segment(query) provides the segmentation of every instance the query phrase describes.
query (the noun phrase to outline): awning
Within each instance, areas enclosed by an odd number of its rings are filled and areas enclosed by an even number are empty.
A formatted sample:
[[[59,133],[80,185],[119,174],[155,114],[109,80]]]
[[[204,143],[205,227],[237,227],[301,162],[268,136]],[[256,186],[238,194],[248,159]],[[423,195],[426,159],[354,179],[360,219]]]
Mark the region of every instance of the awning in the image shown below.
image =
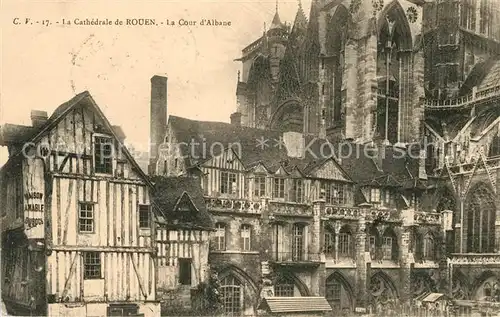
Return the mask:
[[[429,293],[429,294],[421,299],[422,302],[435,302],[443,297],[445,297],[445,295],[441,293]]]
[[[267,297],[262,300],[258,308],[258,309],[265,310],[271,313],[282,313],[305,312],[322,312],[333,311],[327,300],[323,297]]]

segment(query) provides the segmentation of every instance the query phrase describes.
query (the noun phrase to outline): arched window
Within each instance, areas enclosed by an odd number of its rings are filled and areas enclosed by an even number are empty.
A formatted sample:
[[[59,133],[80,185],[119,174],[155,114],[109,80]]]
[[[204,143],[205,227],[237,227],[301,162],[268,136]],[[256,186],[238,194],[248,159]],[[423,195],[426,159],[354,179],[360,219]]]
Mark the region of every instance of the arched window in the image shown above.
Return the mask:
[[[222,280],[220,284],[221,286],[221,292],[225,315],[239,315],[242,310],[242,289],[240,281],[233,276],[229,275]]]
[[[349,18],[349,12],[343,5],[339,5],[330,20],[327,27],[327,56],[321,61],[324,66],[326,75],[326,88],[324,93],[326,102],[326,124],[327,128],[336,126],[337,123],[342,120],[343,105],[342,102],[342,88],[343,84],[345,47],[347,36],[347,29]]]
[[[300,261],[304,259],[304,232],[305,226],[302,224],[294,224],[292,230],[292,240],[292,260],[295,261]]]
[[[341,229],[338,236],[339,240],[338,246],[339,248],[338,253],[339,257],[350,258],[352,257],[353,253],[353,248],[352,235],[349,227],[345,225]]]
[[[491,253],[495,252],[495,244],[496,240],[495,233],[496,209],[493,195],[485,184],[481,183],[474,188],[470,193],[467,200],[467,215],[468,215],[466,228],[467,246],[467,252],[480,253]]]
[[[400,87],[409,75],[406,66],[410,63],[411,56],[403,51],[411,48],[411,34],[405,12],[397,1],[379,21],[379,34],[377,52],[377,101],[376,130],[379,137],[389,141],[391,144],[398,143],[400,110],[399,105],[400,99],[406,95],[400,96]]]
[[[240,229],[241,237],[241,246],[240,246],[242,251],[250,251],[251,249],[251,226],[247,224],[243,224]]]
[[[423,248],[423,252],[422,252],[424,260],[434,260],[435,256],[434,239],[431,233],[427,233],[424,237],[422,246]]]
[[[218,251],[226,250],[226,225],[223,223],[216,223],[215,230],[216,228],[214,244],[215,250],[220,250]]]
[[[326,298],[333,310],[333,311],[338,312],[350,311],[352,308],[352,302],[351,295],[348,291],[344,282],[338,277],[337,273],[333,273],[335,274],[330,275],[326,281]]]
[[[293,297],[295,293],[295,285],[292,279],[287,275],[281,275],[276,279],[274,287],[274,296],[279,297]]]
[[[325,255],[332,257],[335,255],[335,233],[333,229],[331,228],[325,228],[324,239],[324,251]]]

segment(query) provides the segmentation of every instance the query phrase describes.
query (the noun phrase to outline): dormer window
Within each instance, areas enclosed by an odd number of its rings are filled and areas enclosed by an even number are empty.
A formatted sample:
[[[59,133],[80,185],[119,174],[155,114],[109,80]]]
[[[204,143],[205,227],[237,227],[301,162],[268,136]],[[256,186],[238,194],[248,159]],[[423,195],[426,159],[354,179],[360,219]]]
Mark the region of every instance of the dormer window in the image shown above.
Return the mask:
[[[337,205],[343,205],[347,203],[347,191],[348,189],[346,184],[337,182],[323,182],[321,185],[321,192],[325,200],[326,204]]]
[[[380,189],[378,188],[370,188],[369,195],[370,204],[371,203],[380,203],[380,198],[381,194],[380,193]]]
[[[254,192],[254,197],[264,197],[266,194],[266,177],[264,176],[256,176],[254,179],[254,188],[253,186]]]
[[[112,174],[112,166],[113,146],[113,142],[112,138],[105,136],[95,136],[94,141],[94,163],[95,173],[104,174]]]
[[[292,186],[290,201],[294,202],[301,203],[304,201],[304,184],[302,179],[293,179],[292,182]]]
[[[237,176],[235,173],[225,172],[221,172],[220,191],[223,194],[236,194],[237,192]]]
[[[273,198],[285,199],[285,178],[280,178],[278,177],[273,179]]]

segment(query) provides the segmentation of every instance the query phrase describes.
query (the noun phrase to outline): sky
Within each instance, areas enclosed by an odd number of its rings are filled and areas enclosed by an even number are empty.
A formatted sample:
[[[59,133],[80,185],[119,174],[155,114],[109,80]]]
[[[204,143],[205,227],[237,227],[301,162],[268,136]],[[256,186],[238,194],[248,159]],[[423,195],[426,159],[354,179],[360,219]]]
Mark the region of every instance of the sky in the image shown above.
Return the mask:
[[[233,60],[240,57],[243,48],[261,36],[265,23],[269,26],[276,9],[276,0],[245,1],[241,0],[172,0],[140,1],[92,0],[83,2],[65,1],[35,1],[1,0],[1,39],[0,124],[9,123],[31,125],[30,110],[46,110],[50,115],[55,108],[82,91],[88,90],[111,123],[122,127],[127,136],[127,141],[137,149],[147,151],[149,134],[150,78],[154,75],[166,75],[168,79],[168,114],[200,120],[229,122],[229,115],[236,110],[236,92],[237,73],[242,64]],[[153,19],[157,22],[163,21],[165,25],[151,26],[94,26],[74,25],[75,19],[87,19],[108,19],[112,21],[138,18]],[[298,0],[280,0],[278,6],[279,13],[283,22],[292,22],[298,7]],[[220,21],[231,21],[231,27],[178,26],[179,19],[198,22],[202,19],[216,19]],[[0,167],[7,159],[7,149],[0,146]],[[310,0],[303,0],[302,5],[307,16],[310,6]],[[175,22],[176,26],[165,26],[167,19]],[[71,21],[72,25],[62,25],[62,20]],[[46,19],[51,25],[43,25]]]

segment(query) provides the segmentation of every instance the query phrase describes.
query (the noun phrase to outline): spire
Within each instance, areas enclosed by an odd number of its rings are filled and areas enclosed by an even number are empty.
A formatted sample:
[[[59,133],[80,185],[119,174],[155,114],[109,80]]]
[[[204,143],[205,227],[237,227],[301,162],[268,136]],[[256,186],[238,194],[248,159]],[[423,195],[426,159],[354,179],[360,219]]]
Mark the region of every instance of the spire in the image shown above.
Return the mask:
[[[298,9],[295,17],[294,24],[294,29],[297,28],[307,28],[307,18],[303,10],[302,4],[301,0],[298,0]]]
[[[278,0],[276,0],[276,9],[275,14],[272,21],[270,29],[285,28],[285,26],[281,21],[278,10]]]

